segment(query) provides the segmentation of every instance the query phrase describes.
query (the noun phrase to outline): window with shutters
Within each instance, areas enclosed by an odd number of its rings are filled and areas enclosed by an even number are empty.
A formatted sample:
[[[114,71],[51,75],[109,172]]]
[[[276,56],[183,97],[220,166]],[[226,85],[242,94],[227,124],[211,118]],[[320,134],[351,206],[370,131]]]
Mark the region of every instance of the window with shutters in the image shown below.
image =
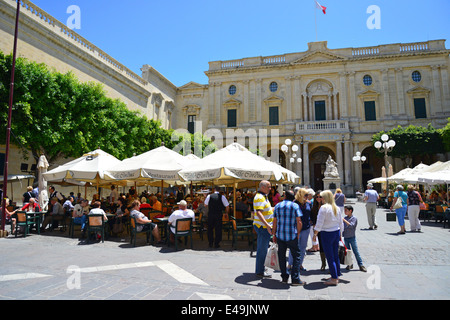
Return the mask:
[[[279,112],[278,107],[269,107],[269,125],[279,125]]]
[[[365,117],[365,121],[376,121],[376,112],[375,101],[364,101]]]
[[[326,107],[324,99],[319,101],[315,101],[315,120],[318,121],[322,121],[326,120]]]
[[[418,119],[427,118],[425,98],[415,98],[414,101],[414,106],[415,118]]]
[[[235,109],[228,109],[227,112],[227,127],[236,127],[237,125],[237,110]]]

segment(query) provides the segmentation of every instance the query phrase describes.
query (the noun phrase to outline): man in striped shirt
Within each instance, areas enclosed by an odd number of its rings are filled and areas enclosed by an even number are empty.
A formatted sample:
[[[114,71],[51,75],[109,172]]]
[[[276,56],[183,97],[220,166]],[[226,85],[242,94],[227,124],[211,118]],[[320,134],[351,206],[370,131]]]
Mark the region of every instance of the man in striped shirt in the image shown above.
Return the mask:
[[[273,211],[267,196],[270,192],[271,186],[270,182],[264,180],[260,182],[258,190],[253,200],[254,218],[253,226],[257,235],[257,242],[256,263],[255,272],[257,277],[262,278],[271,278],[271,275],[266,272],[264,264],[272,233]]]
[[[293,257],[293,265],[291,271],[292,286],[296,286],[306,284],[300,280],[299,272],[300,268],[300,252],[298,240],[302,227],[301,217],[302,215],[299,205],[293,202],[295,198],[294,193],[290,190],[285,193],[285,200],[275,206],[274,212],[273,229],[273,242],[278,244],[278,256],[282,280],[283,283],[287,283],[289,275],[286,271],[286,252],[288,247]]]

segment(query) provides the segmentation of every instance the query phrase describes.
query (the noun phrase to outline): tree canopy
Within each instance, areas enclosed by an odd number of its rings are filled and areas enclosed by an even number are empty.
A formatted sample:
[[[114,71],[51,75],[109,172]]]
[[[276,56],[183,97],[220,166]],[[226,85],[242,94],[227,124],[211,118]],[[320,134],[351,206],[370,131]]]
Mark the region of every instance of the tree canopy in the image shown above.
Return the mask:
[[[390,138],[396,142],[395,147],[388,154],[395,158],[402,158],[418,156],[430,156],[439,153],[444,153],[446,150],[443,141],[443,129],[436,129],[430,124],[426,127],[409,125],[408,127],[403,127],[399,126],[387,132],[382,131],[372,136],[372,142],[381,141],[381,136],[386,133]]]
[[[167,148],[174,148],[178,142],[172,140],[173,130],[166,130],[161,127],[161,122],[148,119],[137,111],[132,111],[128,109],[125,103],[117,99],[112,99],[107,96],[101,84],[92,82],[82,83],[70,72],[63,74],[51,69],[44,64],[30,61],[24,58],[18,58],[16,62],[14,98],[11,129],[13,134],[10,141],[24,150],[30,150],[37,161],[41,152],[52,162],[61,157],[79,157],[84,153],[100,148],[118,158],[123,159],[139,154],[160,146],[163,141]],[[0,111],[0,141],[5,141],[6,128],[8,112],[9,88],[12,60],[12,55],[7,56],[0,52]],[[202,144],[206,146],[212,143],[202,135]],[[190,140],[195,138],[181,136],[181,140],[185,139]]]

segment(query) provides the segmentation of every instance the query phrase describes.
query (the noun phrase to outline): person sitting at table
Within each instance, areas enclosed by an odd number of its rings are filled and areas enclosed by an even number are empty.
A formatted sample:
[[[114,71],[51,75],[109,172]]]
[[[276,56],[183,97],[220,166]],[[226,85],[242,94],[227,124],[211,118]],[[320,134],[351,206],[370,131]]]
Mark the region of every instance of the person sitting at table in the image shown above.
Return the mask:
[[[150,203],[153,210],[161,211],[162,213],[162,205],[160,201],[159,202],[156,196],[152,196],[150,199]]]
[[[42,224],[41,231],[41,232],[45,232],[45,230],[48,224],[52,221],[52,217],[57,222],[63,219],[64,215],[64,210],[62,206],[59,202],[57,197],[52,197],[54,198],[51,198],[50,202],[52,206],[52,211],[47,214]],[[52,226],[55,227],[57,226]]]
[[[18,210],[18,209],[11,212],[8,209],[8,208],[10,201],[7,197],[5,200],[6,209],[5,210],[6,217],[5,222],[5,224],[11,224],[12,228],[12,230],[15,230],[16,220],[15,215],[13,218],[13,216]],[[2,203],[0,203],[0,212],[2,212]],[[1,213],[0,216],[0,222],[1,224],[2,217]]]
[[[86,221],[87,217],[86,217],[89,212],[89,205],[88,200],[83,199],[81,202],[76,204],[72,213],[72,217],[74,218],[74,223],[80,225],[81,225],[81,231],[84,232],[85,230]]]
[[[181,201],[177,203],[179,208],[179,209],[175,211],[170,215],[168,220],[168,224],[170,227],[171,234],[170,237],[172,243],[174,242],[173,239],[173,235],[175,232],[175,221],[179,219],[190,218],[192,218],[193,224],[195,221],[195,214],[191,209],[187,209],[187,203],[185,200],[181,200]]]
[[[151,230],[153,235],[157,242],[159,244],[163,243],[160,236],[158,226],[146,217],[143,213],[139,211],[139,208],[141,204],[139,200],[134,200],[131,205],[131,209],[130,216],[135,217],[137,225],[136,227],[137,231],[137,232],[148,231],[146,230]]]
[[[63,208],[64,208],[66,212],[71,213],[74,209],[73,201],[74,203],[74,198],[73,196],[69,196],[65,202],[64,201]]]
[[[148,202],[147,204],[147,198],[143,196],[141,199],[141,202],[140,209],[145,208],[151,208],[151,206]]]
[[[98,214],[102,214],[104,217],[104,222],[107,222],[108,220],[108,219],[105,212],[101,207],[101,205],[102,205],[100,201],[96,201],[91,205],[92,207],[93,208],[89,211],[88,215]]]
[[[21,211],[34,212],[40,212],[41,210],[41,209],[38,203],[36,203],[36,199],[34,198],[30,198],[28,203],[23,206],[21,210]]]

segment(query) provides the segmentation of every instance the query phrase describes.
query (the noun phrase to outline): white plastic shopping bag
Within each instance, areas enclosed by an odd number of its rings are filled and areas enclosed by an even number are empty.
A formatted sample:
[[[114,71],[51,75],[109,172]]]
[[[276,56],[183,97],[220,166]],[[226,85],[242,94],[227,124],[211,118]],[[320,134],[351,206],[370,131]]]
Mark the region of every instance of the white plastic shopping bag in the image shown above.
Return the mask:
[[[276,271],[281,271],[280,269],[278,255],[278,245],[275,243],[271,243],[270,247],[269,247],[265,261],[265,267],[267,267],[275,270]]]

